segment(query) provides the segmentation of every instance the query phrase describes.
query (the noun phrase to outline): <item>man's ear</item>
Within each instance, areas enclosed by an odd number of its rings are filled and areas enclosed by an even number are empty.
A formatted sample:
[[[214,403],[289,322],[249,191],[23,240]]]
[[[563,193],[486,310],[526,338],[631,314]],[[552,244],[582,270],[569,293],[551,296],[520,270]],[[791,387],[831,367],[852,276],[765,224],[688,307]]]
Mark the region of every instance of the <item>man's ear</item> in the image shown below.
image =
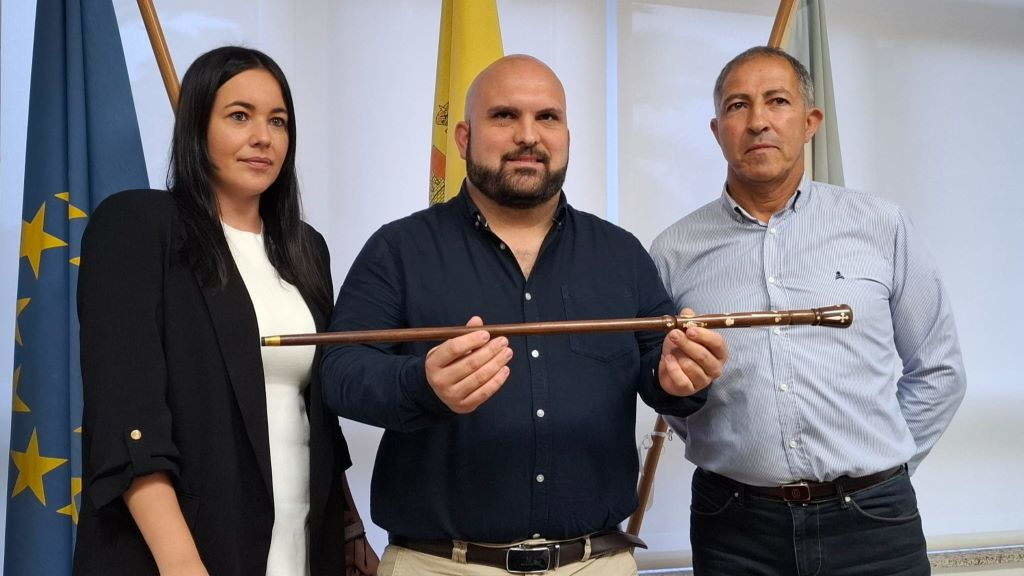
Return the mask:
[[[823,120],[823,111],[819,108],[815,107],[808,111],[805,132],[805,143],[810,141],[814,136],[818,130]]]
[[[718,126],[718,117],[713,117],[710,121],[709,125],[712,132],[719,144],[722,144],[719,137]]]
[[[460,157],[464,160],[466,159],[466,154],[469,142],[470,127],[467,121],[459,121],[455,128],[454,140],[459,150]]]

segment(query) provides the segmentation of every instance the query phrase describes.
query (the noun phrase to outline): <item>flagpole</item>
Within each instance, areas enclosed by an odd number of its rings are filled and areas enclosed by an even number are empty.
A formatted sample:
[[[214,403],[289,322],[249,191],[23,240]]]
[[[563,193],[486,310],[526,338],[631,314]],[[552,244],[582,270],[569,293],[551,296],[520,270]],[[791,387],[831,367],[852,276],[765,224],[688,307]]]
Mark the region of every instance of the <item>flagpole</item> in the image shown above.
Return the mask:
[[[629,520],[627,532],[633,535],[638,535],[642,524],[651,493],[665,438],[668,431],[668,425],[664,417],[658,415],[652,435],[652,442],[644,461],[644,465],[638,488],[638,506]]]
[[[795,0],[780,0],[779,6],[770,36],[768,46],[775,48],[779,48],[782,43],[784,35],[795,7]]]
[[[147,32],[167,93],[172,110],[176,111],[180,90],[180,83],[173,64],[159,20],[153,0],[137,0],[138,4]]]

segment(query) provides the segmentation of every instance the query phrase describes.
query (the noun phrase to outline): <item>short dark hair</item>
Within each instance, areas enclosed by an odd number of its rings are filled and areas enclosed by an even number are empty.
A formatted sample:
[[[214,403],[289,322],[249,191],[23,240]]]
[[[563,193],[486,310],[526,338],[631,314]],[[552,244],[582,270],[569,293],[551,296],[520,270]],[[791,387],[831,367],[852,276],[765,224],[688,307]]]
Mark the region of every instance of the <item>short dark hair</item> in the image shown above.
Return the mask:
[[[316,260],[311,232],[301,219],[301,204],[295,166],[296,124],[292,95],[285,74],[273,59],[258,50],[235,46],[224,46],[202,54],[190,66],[183,77],[174,126],[167,180],[167,185],[176,203],[185,234],[184,254],[206,284],[224,286],[228,280],[230,256],[220,221],[218,204],[212,185],[214,170],[208,151],[208,127],[217,92],[230,79],[243,72],[255,69],[264,70],[273,76],[279,85],[288,115],[288,148],[277,179],[261,194],[259,210],[263,223],[264,243],[268,258],[283,279],[296,286],[303,296],[328,310],[332,300],[330,292],[323,289],[326,284],[321,265]]]
[[[715,83],[713,95],[716,114],[720,106],[724,84],[727,78],[736,67],[750,60],[761,57],[772,57],[781,59],[788,63],[798,78],[801,94],[808,108],[813,107],[814,103],[814,95],[813,79],[805,66],[797,59],[783,50],[767,46],[756,46],[746,50],[733,58],[723,67]]]

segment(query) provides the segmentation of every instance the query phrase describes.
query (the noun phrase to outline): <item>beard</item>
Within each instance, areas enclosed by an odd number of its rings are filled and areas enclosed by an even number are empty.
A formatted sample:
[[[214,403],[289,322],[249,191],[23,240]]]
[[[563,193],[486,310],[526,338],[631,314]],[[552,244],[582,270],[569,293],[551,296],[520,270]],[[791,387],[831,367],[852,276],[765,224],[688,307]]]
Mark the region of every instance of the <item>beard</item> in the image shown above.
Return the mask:
[[[472,157],[470,143],[466,149],[467,178],[480,192],[500,206],[517,209],[529,209],[541,205],[560,192],[566,176],[567,165],[553,172],[547,169],[549,159],[548,155],[532,147],[519,149],[513,153],[503,154],[498,168],[494,169],[475,163]],[[519,169],[511,171],[502,170],[506,161],[527,154],[535,156],[545,168],[545,177],[533,186],[524,186],[517,182],[520,176],[532,174],[533,170]]]

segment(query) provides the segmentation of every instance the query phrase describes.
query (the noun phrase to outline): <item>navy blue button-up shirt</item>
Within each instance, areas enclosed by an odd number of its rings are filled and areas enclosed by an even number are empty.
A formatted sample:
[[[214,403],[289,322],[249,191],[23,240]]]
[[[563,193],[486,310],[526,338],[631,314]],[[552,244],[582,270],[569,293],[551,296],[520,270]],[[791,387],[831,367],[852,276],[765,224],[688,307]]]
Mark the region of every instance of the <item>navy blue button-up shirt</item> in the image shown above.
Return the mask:
[[[372,520],[393,534],[411,538],[505,542],[533,537],[566,538],[616,526],[635,509],[638,462],[634,441],[636,394],[659,412],[684,416],[704,405],[705,393],[686,398],[671,397],[660,388],[655,374],[664,333],[649,332],[511,337],[511,373],[503,388],[471,414],[455,415],[439,400],[425,379],[424,356],[437,342],[335,346],[326,351],[321,369],[326,404],[343,417],[386,428],[376,460],[371,492]],[[562,200],[530,276],[525,278],[514,257],[464,191],[454,199],[382,227],[363,247],[341,289],[331,326],[332,331],[456,325],[464,325],[474,314],[493,324],[560,320],[645,317],[676,313],[648,254],[633,235],[592,215],[575,210]]]

